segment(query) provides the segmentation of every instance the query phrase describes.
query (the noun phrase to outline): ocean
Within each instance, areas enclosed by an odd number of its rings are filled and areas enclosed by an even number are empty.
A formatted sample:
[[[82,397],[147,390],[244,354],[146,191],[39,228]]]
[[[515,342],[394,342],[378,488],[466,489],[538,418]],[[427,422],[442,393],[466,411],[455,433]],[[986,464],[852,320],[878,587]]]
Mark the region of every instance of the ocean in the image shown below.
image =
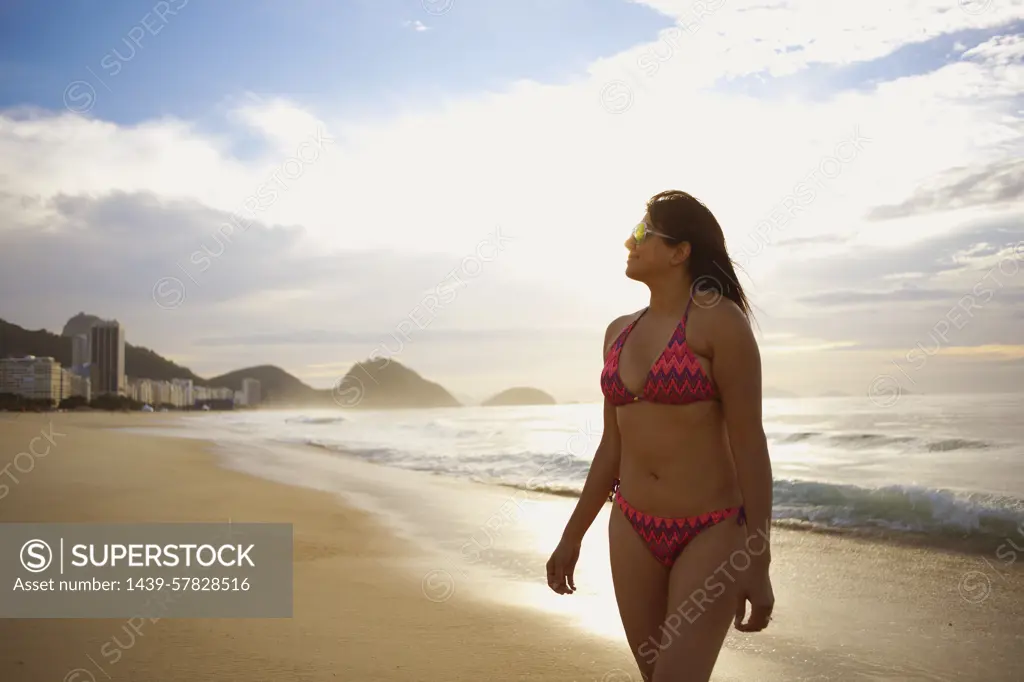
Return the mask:
[[[764,420],[774,472],[774,518],[788,527],[873,533],[900,540],[976,541],[983,547],[994,547],[1001,539],[1024,531],[1024,394],[988,395],[902,396],[894,406],[882,408],[863,398],[772,399],[764,401]],[[565,496],[579,495],[602,430],[601,404],[524,407],[476,407],[391,411],[294,410],[191,414],[179,417],[184,428],[173,433],[212,440],[233,452],[234,465],[245,469],[245,450],[259,444],[261,453],[279,446],[300,447],[321,457],[355,459],[379,465]]]

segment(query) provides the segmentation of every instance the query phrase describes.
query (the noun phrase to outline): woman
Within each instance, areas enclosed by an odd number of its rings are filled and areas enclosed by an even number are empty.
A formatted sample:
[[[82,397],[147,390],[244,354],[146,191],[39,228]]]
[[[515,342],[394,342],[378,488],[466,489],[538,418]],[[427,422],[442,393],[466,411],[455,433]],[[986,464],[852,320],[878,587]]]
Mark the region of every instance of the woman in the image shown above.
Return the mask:
[[[643,678],[653,682],[707,682],[731,623],[746,633],[765,629],[775,602],[769,577],[772,474],[762,422],[760,356],[749,322],[749,304],[739,284],[718,221],[702,203],[684,192],[668,191],[649,200],[646,215],[627,241],[626,275],[650,288],[650,304],[640,312],[616,318],[606,330],[601,384],[604,395],[604,432],[578,503],[547,566],[549,587],[561,595],[575,591],[573,574],[583,537],[612,491],[613,507],[608,528],[613,585],[626,636]],[[747,601],[752,605],[749,619],[744,623]]]

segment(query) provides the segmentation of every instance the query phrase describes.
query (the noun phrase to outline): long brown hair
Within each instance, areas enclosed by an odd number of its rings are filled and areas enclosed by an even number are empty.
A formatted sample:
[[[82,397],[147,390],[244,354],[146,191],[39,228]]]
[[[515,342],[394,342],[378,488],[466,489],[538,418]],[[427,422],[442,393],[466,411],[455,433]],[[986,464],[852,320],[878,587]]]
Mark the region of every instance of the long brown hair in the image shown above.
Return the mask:
[[[667,241],[673,244],[689,242],[691,249],[688,265],[694,292],[715,291],[720,295],[733,301],[749,319],[751,311],[750,305],[736,274],[735,264],[728,253],[722,228],[710,210],[700,201],[688,193],[676,190],[669,190],[657,194],[648,201],[647,210],[655,229],[672,236]]]

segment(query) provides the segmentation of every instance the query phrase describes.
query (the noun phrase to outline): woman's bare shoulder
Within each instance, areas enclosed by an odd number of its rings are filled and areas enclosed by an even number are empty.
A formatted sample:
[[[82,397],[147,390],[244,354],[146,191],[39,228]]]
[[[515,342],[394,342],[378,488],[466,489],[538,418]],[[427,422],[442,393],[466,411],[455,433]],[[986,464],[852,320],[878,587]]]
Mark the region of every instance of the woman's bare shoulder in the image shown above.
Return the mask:
[[[612,320],[606,329],[603,348],[606,355],[611,345],[614,341],[625,328],[639,317],[643,309],[637,311],[619,316]]]

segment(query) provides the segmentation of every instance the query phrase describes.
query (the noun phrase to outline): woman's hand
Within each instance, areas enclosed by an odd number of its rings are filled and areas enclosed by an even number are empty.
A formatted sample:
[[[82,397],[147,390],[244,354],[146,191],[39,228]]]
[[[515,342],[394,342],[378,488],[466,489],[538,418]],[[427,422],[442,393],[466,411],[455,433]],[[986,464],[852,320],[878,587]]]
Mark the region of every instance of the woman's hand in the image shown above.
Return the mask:
[[[577,541],[569,541],[563,538],[559,543],[547,563],[547,578],[549,587],[558,594],[570,594],[575,591],[574,576],[574,569],[580,554],[581,543]]]
[[[769,574],[768,565],[759,566],[755,563],[742,573],[739,582],[739,592],[738,601],[734,624],[737,630],[744,632],[758,632],[766,628],[771,618],[775,600]],[[750,616],[746,623],[742,622],[746,614],[746,605],[749,600],[751,607]]]

